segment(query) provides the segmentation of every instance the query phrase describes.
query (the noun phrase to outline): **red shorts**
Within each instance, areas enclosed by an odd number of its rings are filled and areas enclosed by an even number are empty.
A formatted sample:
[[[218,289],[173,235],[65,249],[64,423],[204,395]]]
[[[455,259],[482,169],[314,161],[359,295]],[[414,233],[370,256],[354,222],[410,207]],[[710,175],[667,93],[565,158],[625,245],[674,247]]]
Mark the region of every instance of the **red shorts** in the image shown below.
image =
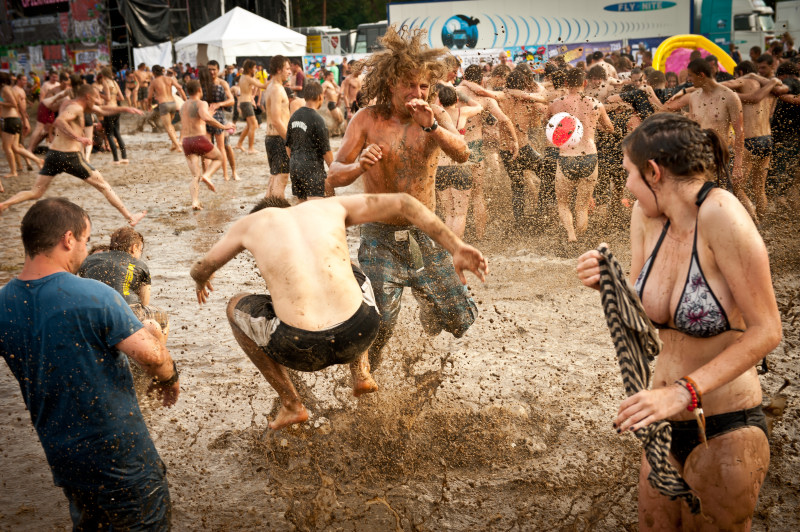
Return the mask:
[[[45,105],[41,102],[38,107],[37,114],[37,121],[44,124],[51,124],[55,122],[56,114]]]
[[[184,138],[182,142],[183,148],[185,155],[204,155],[214,149],[213,144],[205,136],[202,135],[196,136]]]

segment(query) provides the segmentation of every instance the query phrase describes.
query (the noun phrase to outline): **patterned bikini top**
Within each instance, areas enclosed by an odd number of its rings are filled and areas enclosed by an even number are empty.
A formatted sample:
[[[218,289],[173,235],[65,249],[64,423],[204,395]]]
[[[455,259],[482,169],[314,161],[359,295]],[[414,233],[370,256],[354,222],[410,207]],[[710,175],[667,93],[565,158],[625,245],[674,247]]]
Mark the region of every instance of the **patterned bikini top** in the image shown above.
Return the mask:
[[[687,277],[682,294],[673,317],[675,328],[671,327],[666,323],[662,324],[653,322],[658,329],[672,329],[693,337],[712,337],[731,330],[743,332],[743,329],[731,328],[726,312],[714,294],[707,282],[699,262],[697,251],[697,222],[695,228],[693,245]],[[670,225],[668,220],[652,253],[645,263],[636,281],[634,287],[641,301],[643,293],[651,268]],[[696,204],[700,206],[706,198],[709,192],[715,185],[709,181],[700,190]]]

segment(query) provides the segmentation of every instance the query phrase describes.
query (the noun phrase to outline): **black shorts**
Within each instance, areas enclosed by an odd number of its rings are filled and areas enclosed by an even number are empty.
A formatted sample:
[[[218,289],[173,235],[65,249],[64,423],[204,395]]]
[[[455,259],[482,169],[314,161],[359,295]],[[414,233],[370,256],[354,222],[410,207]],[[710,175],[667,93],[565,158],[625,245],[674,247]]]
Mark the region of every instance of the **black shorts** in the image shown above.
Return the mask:
[[[773,149],[773,140],[771,135],[766,135],[766,136],[746,138],[744,140],[744,144],[746,149],[753,157],[762,158],[770,157]]]
[[[280,365],[299,371],[318,371],[332,365],[350,363],[354,361],[369,348],[377,336],[380,320],[370,282],[357,265],[352,264],[353,273],[362,290],[363,300],[361,305],[354,315],[344,322],[329,329],[318,331],[308,331],[282,323],[275,313],[270,295],[249,295],[242,298],[235,307],[233,321],[245,335],[256,343],[265,354]]]
[[[766,420],[761,405],[749,409],[709,416],[705,417],[706,427],[705,431],[707,440],[749,426],[754,426],[760,428],[768,438]],[[687,421],[669,421],[672,429],[672,436],[670,452],[682,466],[691,452],[701,443],[696,420]]]
[[[17,117],[8,117],[3,119],[3,126],[2,131],[5,133],[14,135],[21,134],[22,130],[22,122],[21,118]]]
[[[590,154],[581,156],[559,156],[559,165],[564,176],[571,181],[577,181],[590,177],[597,166],[597,154]]]
[[[43,168],[39,171],[39,175],[54,176],[64,172],[84,180],[90,177],[92,173],[95,169],[85,159],[82,152],[63,152],[50,149],[46,154]]]
[[[310,197],[325,197],[325,182],[327,175],[324,169],[324,165],[317,161],[308,161],[293,157],[290,160],[290,177],[292,190],[292,194],[299,198],[304,200]]]
[[[138,90],[137,99],[141,101],[146,100],[148,96],[148,87],[144,87],[140,86]]]
[[[158,107],[159,114],[164,115],[177,112],[177,105],[175,101],[170,101],[166,102],[160,103],[159,102]]]
[[[472,175],[470,167],[458,165],[437,166],[435,181],[436,190],[442,191],[451,188],[461,191],[472,189]]]
[[[336,107],[336,103],[332,101],[329,101],[327,104],[327,108],[331,111],[335,110],[337,106]]]
[[[241,117],[246,119],[251,116],[255,116],[255,110],[253,104],[250,102],[240,102],[239,105],[240,113]]]
[[[290,173],[290,161],[289,156],[286,151],[286,147],[284,139],[277,135],[270,135],[265,138],[265,146],[271,175],[286,174]]]
[[[505,150],[500,150],[500,156],[506,170],[512,182],[520,182],[524,181],[524,176],[523,172],[526,170],[532,171],[538,174],[544,157],[529,145],[524,145],[519,151],[517,156],[513,157],[512,152]]]

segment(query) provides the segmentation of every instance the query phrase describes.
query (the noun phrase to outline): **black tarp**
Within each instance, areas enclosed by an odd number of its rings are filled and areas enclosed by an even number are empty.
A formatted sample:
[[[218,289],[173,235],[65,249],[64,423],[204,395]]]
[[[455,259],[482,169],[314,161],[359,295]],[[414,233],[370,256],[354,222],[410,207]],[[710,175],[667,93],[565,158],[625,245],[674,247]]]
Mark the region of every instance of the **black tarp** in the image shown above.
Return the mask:
[[[171,36],[169,2],[165,0],[118,0],[119,9],[129,29],[134,42],[140,46],[149,46],[169,41]]]

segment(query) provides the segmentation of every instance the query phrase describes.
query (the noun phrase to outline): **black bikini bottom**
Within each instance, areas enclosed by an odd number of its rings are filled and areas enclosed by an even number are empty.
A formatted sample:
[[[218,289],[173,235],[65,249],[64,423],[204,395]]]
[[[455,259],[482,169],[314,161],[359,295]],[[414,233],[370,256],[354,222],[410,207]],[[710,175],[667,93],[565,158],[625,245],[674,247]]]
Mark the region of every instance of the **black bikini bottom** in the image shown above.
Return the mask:
[[[764,433],[768,438],[766,418],[760,405],[749,409],[715,415],[706,417],[706,437],[708,441],[714,438],[744,427],[753,426],[763,429]],[[672,427],[672,439],[670,452],[678,461],[683,466],[690,453],[701,443],[696,420],[688,420],[686,421],[668,421]]]

